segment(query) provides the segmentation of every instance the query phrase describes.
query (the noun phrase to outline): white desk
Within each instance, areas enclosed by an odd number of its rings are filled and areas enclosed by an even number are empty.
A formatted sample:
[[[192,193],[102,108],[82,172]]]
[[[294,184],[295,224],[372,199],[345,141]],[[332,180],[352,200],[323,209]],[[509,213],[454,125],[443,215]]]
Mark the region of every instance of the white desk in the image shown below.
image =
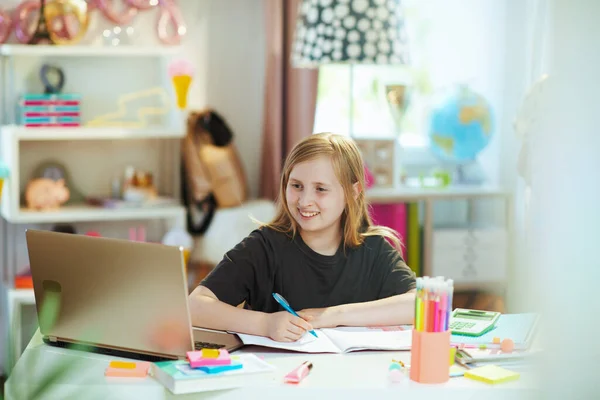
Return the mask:
[[[526,399],[539,392],[535,389],[533,372],[523,370],[519,381],[493,386],[463,378],[451,378],[449,382],[439,385],[423,385],[408,380],[398,383],[388,381],[388,368],[392,358],[410,361],[410,352],[365,352],[340,355],[319,354],[285,353],[250,347],[240,351],[252,351],[278,368],[275,374],[267,378],[258,378],[246,387],[228,390],[175,396],[151,377],[129,380],[107,381],[104,375],[104,368],[116,357],[52,347],[43,343],[38,329],[10,376],[5,387],[7,400],[19,400],[26,397],[15,395],[19,389],[36,387],[53,366],[68,361],[78,361],[82,363],[72,374],[57,380],[47,394],[35,400],[66,398],[69,394],[74,398],[97,399],[146,399],[150,400],[167,399],[258,399],[263,400],[300,399],[304,400],[331,399],[395,399],[406,398],[458,400],[473,399]],[[282,382],[284,375],[305,360],[313,361],[314,367],[310,375],[299,385],[287,385]]]
[[[9,373],[12,367],[17,361],[21,355],[22,347],[22,309],[24,305],[35,305],[35,297],[32,289],[15,289],[7,288],[7,317],[9,329],[8,336],[8,351],[9,355],[8,360],[9,365],[7,365]]]

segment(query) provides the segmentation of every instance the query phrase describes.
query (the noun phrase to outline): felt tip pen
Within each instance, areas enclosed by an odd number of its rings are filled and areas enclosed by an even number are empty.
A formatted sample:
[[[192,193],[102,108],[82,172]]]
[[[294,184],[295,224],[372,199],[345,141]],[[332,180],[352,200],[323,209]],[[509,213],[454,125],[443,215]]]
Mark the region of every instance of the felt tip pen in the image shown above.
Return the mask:
[[[299,383],[311,372],[313,365],[310,361],[306,361],[287,374],[284,378],[284,382],[289,383]]]

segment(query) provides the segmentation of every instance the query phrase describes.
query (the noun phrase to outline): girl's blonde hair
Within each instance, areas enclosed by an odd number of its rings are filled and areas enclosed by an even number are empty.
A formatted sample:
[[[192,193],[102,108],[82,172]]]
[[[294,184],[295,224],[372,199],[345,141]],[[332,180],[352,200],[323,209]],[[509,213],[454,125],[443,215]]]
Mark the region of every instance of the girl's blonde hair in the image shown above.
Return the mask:
[[[356,247],[362,244],[367,236],[381,236],[389,240],[398,251],[402,254],[402,243],[397,233],[390,228],[374,225],[369,215],[364,189],[365,185],[365,170],[363,160],[358,148],[353,140],[341,135],[330,133],[320,133],[311,135],[297,144],[292,150],[285,161],[280,183],[280,189],[276,204],[277,210],[274,218],[270,223],[262,225],[287,234],[294,237],[298,230],[298,226],[287,205],[286,190],[291,172],[297,164],[323,156],[330,156],[333,163],[335,173],[344,191],[346,203],[341,219],[342,234],[344,247]],[[354,184],[358,182],[359,190],[358,196],[355,197]]]

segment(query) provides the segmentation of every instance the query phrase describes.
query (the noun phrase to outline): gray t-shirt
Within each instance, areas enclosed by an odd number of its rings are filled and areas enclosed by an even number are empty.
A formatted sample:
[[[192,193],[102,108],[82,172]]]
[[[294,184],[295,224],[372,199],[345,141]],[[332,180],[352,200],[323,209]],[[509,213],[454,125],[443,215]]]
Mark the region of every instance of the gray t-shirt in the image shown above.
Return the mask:
[[[246,308],[269,313],[284,310],[272,297],[273,292],[281,294],[293,309],[319,308],[344,304],[371,301],[401,294],[415,288],[415,275],[405,263],[400,254],[381,236],[367,237],[360,247],[343,249],[341,245],[335,255],[329,256],[318,254],[306,245],[299,234],[293,238],[265,226],[254,231],[225,255],[223,259],[201,283],[212,291],[220,301],[236,306],[246,301]]]

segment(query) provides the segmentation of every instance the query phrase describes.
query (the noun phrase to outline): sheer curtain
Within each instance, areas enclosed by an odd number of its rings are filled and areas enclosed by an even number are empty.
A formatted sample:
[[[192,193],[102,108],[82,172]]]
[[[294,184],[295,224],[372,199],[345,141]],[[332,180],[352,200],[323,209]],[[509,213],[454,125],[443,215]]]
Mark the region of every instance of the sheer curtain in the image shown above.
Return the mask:
[[[541,126],[542,116],[546,111],[548,84],[552,79],[545,77],[550,74],[550,53],[551,23],[550,6],[548,0],[527,0],[519,3],[520,12],[524,13],[524,41],[525,63],[523,71],[522,99],[520,100],[513,127],[518,139],[516,147],[518,152],[517,169],[518,176],[515,182],[514,193],[513,243],[515,256],[514,261],[515,269],[510,289],[512,307],[513,311],[526,311],[540,304],[534,305],[540,298],[529,289],[529,283],[538,273],[533,266],[531,247],[532,243],[531,220],[531,195],[534,185],[532,173],[533,167],[532,147],[539,140],[543,140],[544,133]]]
[[[540,383],[545,391],[538,397],[546,399],[590,399],[598,397],[597,375],[600,344],[598,340],[600,305],[599,297],[600,265],[598,258],[598,240],[600,236],[600,186],[597,172],[600,168],[600,135],[598,131],[598,104],[600,60],[599,42],[600,38],[600,0],[548,0],[549,32],[547,36],[549,78],[543,113],[539,114],[539,128],[533,131],[530,139],[531,197],[528,210],[531,265],[536,274],[529,286],[536,295],[545,319],[540,331],[546,352],[541,367]],[[556,366],[565,366],[560,372]]]

